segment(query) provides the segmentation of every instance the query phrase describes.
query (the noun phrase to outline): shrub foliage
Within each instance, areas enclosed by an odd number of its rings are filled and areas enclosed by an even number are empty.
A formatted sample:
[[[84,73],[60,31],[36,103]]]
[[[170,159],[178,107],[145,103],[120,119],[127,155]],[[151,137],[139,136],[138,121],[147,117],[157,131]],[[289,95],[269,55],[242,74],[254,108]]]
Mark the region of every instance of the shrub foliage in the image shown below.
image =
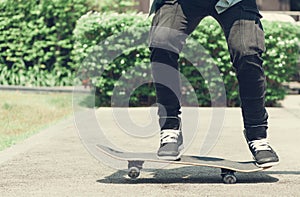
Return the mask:
[[[73,80],[73,74],[68,65],[74,41],[72,33],[78,18],[87,11],[85,0],[13,0],[0,1],[0,79],[0,84],[40,86],[71,85]]]
[[[75,77],[94,87],[99,98],[99,105],[103,106],[118,105],[125,105],[129,102],[131,106],[150,105],[155,102],[155,92],[151,79],[151,71],[149,59],[150,54],[147,43],[148,35],[151,24],[151,18],[141,14],[108,12],[100,13],[91,11],[84,14],[94,6],[93,0],[20,0],[10,1],[0,1],[0,84],[11,85],[44,86],[72,85]],[[215,96],[211,96],[211,89],[220,89],[219,83],[224,81],[228,106],[239,106],[238,86],[234,70],[231,65],[226,43],[223,33],[217,22],[210,18],[205,18],[187,41],[187,51],[181,54],[179,62],[181,72],[184,77],[182,90],[183,94],[182,105],[195,105],[195,100],[201,106],[210,106]],[[285,92],[282,83],[290,80],[297,71],[297,63],[299,56],[300,27],[290,23],[264,21],[267,51],[264,55],[264,67],[268,83],[266,100],[267,106],[275,106],[277,101],[284,98]],[[207,79],[207,73],[215,73],[213,69],[217,67],[220,72],[220,77],[212,75]],[[106,0],[103,4],[96,4],[105,10],[109,5]],[[123,7],[132,6],[132,0],[127,0]]]

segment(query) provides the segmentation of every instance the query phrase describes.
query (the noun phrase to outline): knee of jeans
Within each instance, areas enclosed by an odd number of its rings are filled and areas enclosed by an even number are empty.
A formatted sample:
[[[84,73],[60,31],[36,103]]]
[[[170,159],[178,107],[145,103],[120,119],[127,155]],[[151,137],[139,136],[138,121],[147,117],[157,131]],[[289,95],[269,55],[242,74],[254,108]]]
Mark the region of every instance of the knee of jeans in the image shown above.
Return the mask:
[[[241,61],[239,61],[239,64],[235,66],[236,68],[237,77],[239,82],[240,96],[242,98],[260,98],[264,97],[265,93],[266,80],[262,66],[262,59],[260,56],[256,55],[249,55],[251,56],[247,56],[243,57]]]
[[[242,56],[239,61],[234,64],[237,74],[238,77],[248,78],[252,76],[253,78],[264,76],[264,71],[262,66],[263,62],[263,60],[260,54],[254,54],[256,55],[252,55]],[[254,77],[255,76],[257,77]]]
[[[181,51],[186,39],[188,35],[177,30],[172,29],[165,27],[152,27],[150,34],[149,45],[150,48],[157,48],[167,50],[177,54]]]
[[[168,65],[178,70],[178,62],[179,54],[168,50],[166,50],[159,48],[150,48],[151,53],[150,58],[151,63],[152,61],[152,68],[161,69],[166,69],[166,68],[159,64],[155,64],[155,63],[159,63],[163,64]],[[159,73],[162,73],[162,71],[159,71]],[[166,71],[169,72],[169,71],[170,70]]]

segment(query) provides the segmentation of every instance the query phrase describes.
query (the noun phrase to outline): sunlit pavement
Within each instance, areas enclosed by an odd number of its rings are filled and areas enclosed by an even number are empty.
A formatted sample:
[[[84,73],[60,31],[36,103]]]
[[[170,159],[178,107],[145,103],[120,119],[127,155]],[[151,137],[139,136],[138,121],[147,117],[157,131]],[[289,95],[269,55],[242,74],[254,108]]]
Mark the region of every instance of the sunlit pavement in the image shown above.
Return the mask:
[[[177,166],[169,166],[157,169],[152,168],[141,172],[139,179],[133,181],[126,176],[127,172],[110,167],[106,162],[100,161],[87,151],[84,144],[80,141],[79,134],[84,131],[79,132],[73,117],[63,121],[10,148],[0,152],[0,196],[230,196],[300,196],[300,95],[290,95],[282,102],[283,108],[268,108],[270,125],[268,134],[270,143],[279,155],[281,161],[279,165],[262,172],[244,174],[236,173],[239,182],[233,185],[222,184],[218,169],[199,167]],[[222,122],[222,128],[217,141],[207,155],[242,161],[252,159],[242,134],[242,122],[240,108],[226,108]],[[146,149],[155,150],[158,145],[158,132],[147,138],[134,138],[134,141],[127,137],[125,132],[121,132],[120,127],[109,114],[109,109],[105,108],[96,110],[96,116],[102,126],[102,131],[109,141],[125,149],[129,149],[140,144]],[[209,129],[213,122],[212,109],[208,108],[200,108],[196,109],[199,113],[199,120],[190,120],[195,116],[189,117],[190,108],[183,108],[183,127],[184,131],[199,123],[199,131],[190,137],[186,130],[187,137],[186,154],[197,154]],[[131,118],[143,122],[145,118],[140,114],[150,115],[149,108],[132,109]],[[89,125],[88,119],[85,124]]]

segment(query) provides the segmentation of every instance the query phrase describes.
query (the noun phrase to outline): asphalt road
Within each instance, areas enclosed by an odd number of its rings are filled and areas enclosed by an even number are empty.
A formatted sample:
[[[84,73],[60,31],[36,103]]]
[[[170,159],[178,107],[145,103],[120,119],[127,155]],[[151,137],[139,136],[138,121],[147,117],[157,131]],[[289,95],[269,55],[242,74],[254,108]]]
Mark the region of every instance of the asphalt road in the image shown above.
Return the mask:
[[[88,143],[94,143],[95,139],[89,139],[83,144],[79,137],[84,135],[83,129],[74,117],[69,118],[10,148],[0,152],[0,196],[140,196],[255,196],[300,196],[300,100],[299,95],[290,95],[283,103],[284,108],[268,108],[270,116],[269,140],[271,144],[279,154],[281,161],[279,165],[262,172],[248,173],[237,173],[238,183],[233,185],[222,184],[218,169],[203,167],[179,166],[169,166],[157,168],[152,167],[142,172],[139,179],[132,181],[126,176],[127,172],[113,168],[117,166],[123,167],[126,165],[116,163],[108,164],[108,160],[101,160],[101,155],[96,156],[87,151]],[[222,130],[216,143],[209,152],[210,156],[223,157],[229,159],[242,161],[251,160],[251,155],[243,138],[240,108],[226,108],[222,125]],[[121,128],[123,124],[116,124],[115,117],[111,113],[111,109],[103,108],[96,110],[95,114],[108,141],[112,142],[119,147],[130,149],[139,146],[146,150],[156,150],[158,143],[158,137],[156,133],[145,138],[128,136]],[[208,108],[199,108],[199,132],[190,134],[186,131],[186,153],[191,154],[199,153],[200,145],[204,143],[206,132],[201,132],[209,129],[211,125],[215,125],[212,109]],[[146,116],[154,112],[146,108],[139,108],[130,110],[132,119],[140,124],[147,120]],[[193,124],[196,122],[190,108],[185,108],[183,118],[184,131],[193,128]],[[86,125],[91,125],[88,119],[84,119]]]

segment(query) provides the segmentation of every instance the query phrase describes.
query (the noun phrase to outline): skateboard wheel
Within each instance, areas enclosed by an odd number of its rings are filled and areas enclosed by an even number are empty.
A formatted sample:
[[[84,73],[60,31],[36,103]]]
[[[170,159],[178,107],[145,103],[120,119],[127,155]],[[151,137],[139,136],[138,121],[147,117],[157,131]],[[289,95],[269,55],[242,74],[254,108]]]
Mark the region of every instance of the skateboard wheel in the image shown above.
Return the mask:
[[[128,176],[132,179],[136,179],[140,174],[140,169],[137,167],[132,167],[129,169]]]
[[[227,174],[222,176],[223,178],[223,182],[226,184],[232,184],[236,183],[237,179],[235,175],[231,174]]]

